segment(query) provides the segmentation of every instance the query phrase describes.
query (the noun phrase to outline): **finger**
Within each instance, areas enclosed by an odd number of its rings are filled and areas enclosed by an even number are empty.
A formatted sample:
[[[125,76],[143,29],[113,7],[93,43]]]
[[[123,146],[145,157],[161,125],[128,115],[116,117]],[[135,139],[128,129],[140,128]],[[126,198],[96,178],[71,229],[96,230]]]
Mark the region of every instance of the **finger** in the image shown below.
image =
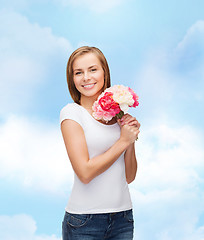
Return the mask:
[[[130,123],[129,124],[129,125],[137,127],[139,129],[141,125],[137,120],[135,121],[134,121]]]
[[[120,128],[122,124],[120,123],[122,123],[121,120],[122,119],[117,119],[117,123],[119,124]]]
[[[136,118],[132,117],[130,118],[126,119],[128,120],[123,121],[123,124],[133,125],[137,125],[137,121]]]
[[[123,121],[127,120],[129,117],[133,117],[129,114],[127,112],[126,115],[125,113],[121,119]]]
[[[124,124],[128,124],[128,125],[137,127],[139,129],[141,125],[135,118],[134,120],[127,122]]]
[[[137,121],[132,121],[127,124],[130,126],[138,127]]]
[[[132,115],[129,115],[125,116],[125,117],[121,119],[123,124],[127,124],[132,121],[136,120],[136,118],[131,116]]]

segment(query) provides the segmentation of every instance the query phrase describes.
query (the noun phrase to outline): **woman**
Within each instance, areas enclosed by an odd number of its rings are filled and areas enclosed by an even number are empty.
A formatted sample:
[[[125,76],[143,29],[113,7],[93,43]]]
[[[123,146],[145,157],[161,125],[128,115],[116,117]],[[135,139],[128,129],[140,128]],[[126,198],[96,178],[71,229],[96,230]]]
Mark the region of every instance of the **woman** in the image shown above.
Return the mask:
[[[106,59],[103,54],[98,48],[85,46],[74,51],[70,57],[67,66],[67,78],[69,90],[74,102],[66,105],[60,112],[61,129],[67,152],[74,171],[74,185],[66,209],[62,229],[63,240],[98,240],[107,239],[128,240],[133,239],[133,223],[132,206],[128,186],[135,178],[137,167],[135,152],[134,143],[138,136],[140,125],[136,119],[129,114],[125,114],[121,120],[113,119],[107,123],[95,120],[92,116],[92,106],[94,102],[103,91],[110,86],[110,77],[109,68]]]

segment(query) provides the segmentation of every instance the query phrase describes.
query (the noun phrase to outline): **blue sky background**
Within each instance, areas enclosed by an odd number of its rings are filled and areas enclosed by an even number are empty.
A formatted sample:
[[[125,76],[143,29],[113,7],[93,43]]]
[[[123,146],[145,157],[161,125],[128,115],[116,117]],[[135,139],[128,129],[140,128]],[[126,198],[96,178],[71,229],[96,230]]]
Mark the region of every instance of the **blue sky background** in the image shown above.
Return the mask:
[[[179,1],[121,0],[17,0],[0,0],[0,189],[1,193],[0,216],[0,239],[7,240],[61,240],[61,223],[72,184],[72,170],[68,160],[62,139],[59,124],[59,113],[61,108],[71,100],[67,90],[65,71],[67,60],[71,52],[81,45],[97,46],[103,51],[108,60],[111,72],[112,84],[122,84],[132,87],[140,98],[139,108],[130,111],[141,123],[141,131],[139,141],[135,144],[138,161],[138,172],[136,180],[130,185],[130,189],[134,207],[135,227],[135,240],[204,240],[204,234],[204,120],[204,67],[204,2],[200,0]]]

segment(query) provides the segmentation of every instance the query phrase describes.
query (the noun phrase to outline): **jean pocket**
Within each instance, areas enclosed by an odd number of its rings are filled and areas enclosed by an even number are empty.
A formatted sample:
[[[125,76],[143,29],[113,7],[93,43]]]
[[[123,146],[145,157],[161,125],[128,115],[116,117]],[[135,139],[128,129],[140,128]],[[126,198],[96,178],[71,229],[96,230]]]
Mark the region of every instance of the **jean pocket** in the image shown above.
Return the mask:
[[[78,228],[83,226],[87,224],[87,222],[91,219],[92,215],[88,214],[75,214],[67,213],[67,224],[73,227]]]
[[[132,210],[128,210],[124,212],[124,218],[129,222],[134,222],[133,215],[133,214]]]

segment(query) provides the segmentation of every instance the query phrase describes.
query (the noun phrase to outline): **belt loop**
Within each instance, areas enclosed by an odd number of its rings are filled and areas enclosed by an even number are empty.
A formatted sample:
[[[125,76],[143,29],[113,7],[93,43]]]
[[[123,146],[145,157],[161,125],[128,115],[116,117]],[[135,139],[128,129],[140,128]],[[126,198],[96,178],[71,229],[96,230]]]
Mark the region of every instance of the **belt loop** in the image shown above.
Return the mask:
[[[108,214],[109,223],[110,223],[112,219],[111,218],[111,213]]]

